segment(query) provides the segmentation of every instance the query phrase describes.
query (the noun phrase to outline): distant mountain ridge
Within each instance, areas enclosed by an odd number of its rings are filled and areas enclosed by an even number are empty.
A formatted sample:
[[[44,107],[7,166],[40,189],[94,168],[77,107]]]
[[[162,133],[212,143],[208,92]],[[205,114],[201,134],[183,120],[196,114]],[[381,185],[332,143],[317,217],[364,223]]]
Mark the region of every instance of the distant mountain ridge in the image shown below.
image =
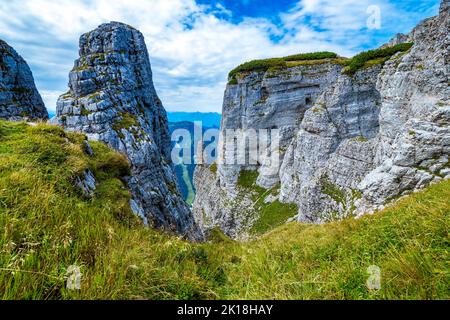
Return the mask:
[[[195,152],[194,147],[198,142],[198,140],[194,140],[194,130],[195,126],[194,122],[188,121],[182,121],[178,122],[169,122],[169,129],[171,137],[176,130],[181,129],[188,130],[190,134],[192,139],[191,148],[191,164],[184,163],[174,166],[174,170],[181,190],[182,195],[185,201],[190,205],[193,203],[196,191],[193,181],[194,172],[196,167],[194,159]],[[202,131],[205,132],[206,130],[214,128],[219,129],[219,126],[207,126],[206,123],[202,121]],[[198,113],[193,113],[191,118],[197,119],[201,118],[202,114]],[[172,140],[172,149],[176,143]],[[186,112],[186,116],[190,115]]]
[[[222,115],[218,113],[212,113],[214,112],[209,113],[195,112],[167,112],[168,120],[172,123],[189,121],[187,122],[193,122],[198,121],[202,122],[204,127],[219,128],[222,120]]]
[[[201,121],[205,127],[214,128],[219,128],[221,123],[222,115],[218,113],[212,113],[214,112],[209,113],[195,112],[167,112],[168,119],[170,123],[186,122],[190,122]],[[52,118],[56,115],[55,111],[49,111],[48,113],[50,118]]]

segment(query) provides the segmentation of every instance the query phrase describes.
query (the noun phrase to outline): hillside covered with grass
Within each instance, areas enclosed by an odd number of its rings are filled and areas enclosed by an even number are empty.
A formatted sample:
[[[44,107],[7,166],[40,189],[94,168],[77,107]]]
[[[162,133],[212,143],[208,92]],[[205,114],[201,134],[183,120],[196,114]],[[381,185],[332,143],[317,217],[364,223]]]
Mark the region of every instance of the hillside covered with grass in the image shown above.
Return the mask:
[[[100,143],[91,143],[94,153],[91,158],[83,150],[84,135],[65,133],[61,128],[41,124],[36,126],[0,121],[0,299],[449,299],[449,245],[450,181],[445,181],[399,201],[396,205],[374,215],[321,225],[286,224],[245,243],[234,242],[217,232],[209,243],[193,244],[161,232],[145,228],[132,213],[128,204],[130,196],[124,184],[129,168],[124,157]],[[85,198],[74,182],[87,168],[94,172],[98,186],[93,198]],[[81,291],[66,290],[67,269],[73,265],[79,266],[82,272]],[[381,268],[381,291],[371,291],[366,288],[367,270],[372,264]]]

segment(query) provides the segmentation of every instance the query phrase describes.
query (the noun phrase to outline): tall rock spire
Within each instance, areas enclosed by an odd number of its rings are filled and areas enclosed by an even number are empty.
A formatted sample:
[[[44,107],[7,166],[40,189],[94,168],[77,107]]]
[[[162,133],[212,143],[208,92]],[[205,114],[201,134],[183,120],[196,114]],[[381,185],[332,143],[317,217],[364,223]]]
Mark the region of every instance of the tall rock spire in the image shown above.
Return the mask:
[[[170,156],[170,139],[166,113],[153,85],[151,67],[147,50],[143,35],[137,30],[123,23],[111,22],[100,26],[96,29],[81,36],[80,41],[79,59],[75,60],[75,65],[69,76],[69,91],[60,97],[57,103],[57,121],[68,130],[85,132],[90,139],[105,142],[113,148],[127,155],[132,167],[132,174],[127,183],[132,193],[131,208],[152,226],[196,238],[195,225],[191,211],[180,194],[172,168]]]
[[[48,119],[48,114],[41,97],[36,88],[31,70],[23,58],[11,47],[5,42],[0,39],[0,118],[11,120],[26,120]]]

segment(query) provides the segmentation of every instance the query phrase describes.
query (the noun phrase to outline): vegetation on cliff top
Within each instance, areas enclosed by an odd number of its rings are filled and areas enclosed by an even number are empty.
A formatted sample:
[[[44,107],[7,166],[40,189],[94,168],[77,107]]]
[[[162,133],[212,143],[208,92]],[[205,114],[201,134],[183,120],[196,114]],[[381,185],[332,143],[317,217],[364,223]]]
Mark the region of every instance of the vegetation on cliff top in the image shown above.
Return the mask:
[[[242,64],[237,67],[230,72],[229,75],[230,82],[236,81],[236,75],[241,72],[262,71],[266,71],[271,68],[284,68],[289,67],[288,62],[306,61],[317,60],[333,59],[337,58],[337,54],[330,52],[317,52],[315,53],[310,53],[298,54],[280,58],[276,58],[256,60],[250,61]]]
[[[403,43],[390,47],[366,51],[359,54],[355,56],[347,62],[347,66],[344,70],[345,74],[351,75],[355,74],[359,70],[366,66],[371,66],[377,64],[383,64],[388,60],[394,55],[399,52],[405,52],[409,50],[413,45],[413,43]]]
[[[368,67],[379,64],[383,64],[387,61],[394,55],[399,52],[407,52],[413,45],[413,43],[403,43],[390,47],[362,52],[350,59],[341,58],[340,59],[336,53],[328,52],[321,52],[300,54],[279,58],[273,58],[249,61],[238,66],[229,73],[229,85],[235,85],[238,83],[237,76],[240,73],[257,71],[261,72],[265,72],[270,69],[275,70],[288,68],[304,64],[317,64],[326,61],[332,61],[346,66],[343,72],[351,76],[364,67]]]
[[[61,128],[45,125],[32,127],[25,124],[0,121],[0,299],[389,299],[449,299],[448,260],[450,209],[450,181],[445,181],[401,200],[394,206],[372,216],[321,225],[286,224],[252,241],[245,243],[233,242],[218,233],[210,243],[193,244],[142,226],[141,222],[132,214],[128,204],[131,194],[125,189],[122,177],[129,174],[129,167],[124,157],[100,143],[91,143],[95,153],[92,158],[85,155],[82,148],[84,136],[65,132]],[[88,168],[96,177],[97,189],[92,200],[83,196],[72,181]],[[82,271],[81,290],[70,291],[66,288],[67,270],[72,265],[78,265]],[[381,268],[381,288],[378,292],[366,289],[367,269],[374,264]]]

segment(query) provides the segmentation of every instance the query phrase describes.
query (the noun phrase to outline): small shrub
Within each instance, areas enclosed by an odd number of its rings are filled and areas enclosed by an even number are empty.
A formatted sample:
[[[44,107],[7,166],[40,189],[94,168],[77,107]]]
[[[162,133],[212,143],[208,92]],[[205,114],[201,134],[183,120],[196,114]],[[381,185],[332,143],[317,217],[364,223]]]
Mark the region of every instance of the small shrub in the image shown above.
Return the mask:
[[[237,85],[238,83],[238,81],[235,75],[228,83],[230,85]]]
[[[84,116],[88,116],[90,114],[89,110],[87,110],[83,105],[81,108],[81,115]]]

